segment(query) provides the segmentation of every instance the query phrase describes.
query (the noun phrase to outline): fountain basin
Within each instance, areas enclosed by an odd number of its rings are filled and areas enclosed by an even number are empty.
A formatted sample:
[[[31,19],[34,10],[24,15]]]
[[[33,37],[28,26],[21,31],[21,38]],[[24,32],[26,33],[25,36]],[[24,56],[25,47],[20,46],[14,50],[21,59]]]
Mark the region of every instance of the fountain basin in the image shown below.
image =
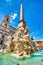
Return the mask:
[[[20,55],[15,54],[11,54],[11,56],[18,58],[29,58],[30,57],[30,53],[29,55],[18,56]]]

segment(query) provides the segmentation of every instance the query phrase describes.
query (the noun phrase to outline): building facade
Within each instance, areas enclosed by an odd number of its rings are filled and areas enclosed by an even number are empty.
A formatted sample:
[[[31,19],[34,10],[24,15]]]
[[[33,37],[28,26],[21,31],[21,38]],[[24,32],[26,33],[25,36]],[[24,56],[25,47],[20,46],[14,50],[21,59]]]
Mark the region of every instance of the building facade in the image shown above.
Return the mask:
[[[4,18],[4,19],[0,25],[0,44],[5,43],[7,40],[8,36],[12,36],[16,31],[16,28],[15,28],[11,26],[10,25],[10,19],[9,15],[6,15]]]
[[[36,41],[38,45],[39,45],[42,50],[43,48],[43,40],[38,40]]]

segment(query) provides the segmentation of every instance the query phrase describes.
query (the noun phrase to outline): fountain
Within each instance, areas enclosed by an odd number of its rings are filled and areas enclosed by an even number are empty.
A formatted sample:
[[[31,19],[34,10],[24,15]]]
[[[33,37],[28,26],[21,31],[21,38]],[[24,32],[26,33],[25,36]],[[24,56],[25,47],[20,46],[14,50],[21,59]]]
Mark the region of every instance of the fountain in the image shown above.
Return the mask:
[[[31,38],[29,35],[30,32],[26,25],[24,20],[23,9],[22,5],[21,3],[20,12],[20,19],[17,30],[16,31],[14,34],[15,35],[9,36],[8,35],[8,39],[6,43],[3,43],[7,46],[6,47],[3,51],[4,53],[9,52],[10,53],[11,51],[11,55],[14,56],[18,57],[19,58],[26,57],[30,57],[31,53],[36,51],[37,47],[35,43]]]
[[[19,58],[26,57],[30,57],[30,56],[33,50],[34,53],[36,50],[36,45],[34,41],[30,38],[29,33],[30,33],[28,27],[27,29],[25,22],[24,21],[23,12],[23,8],[21,3],[20,12],[20,21],[18,25],[18,27],[15,34],[14,35],[9,37],[7,43],[6,42],[8,51],[12,52],[12,54],[10,55],[15,56]]]

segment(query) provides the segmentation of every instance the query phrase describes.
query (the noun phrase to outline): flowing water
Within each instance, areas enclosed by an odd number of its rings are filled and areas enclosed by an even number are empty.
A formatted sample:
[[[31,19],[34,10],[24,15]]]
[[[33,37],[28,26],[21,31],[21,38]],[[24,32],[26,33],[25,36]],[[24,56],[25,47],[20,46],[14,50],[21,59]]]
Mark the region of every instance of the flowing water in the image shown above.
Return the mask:
[[[12,56],[8,53],[4,54],[5,53],[0,53],[0,65],[43,65],[43,51],[38,51],[40,52],[37,52],[33,54],[32,54],[30,58],[27,58],[19,59]]]

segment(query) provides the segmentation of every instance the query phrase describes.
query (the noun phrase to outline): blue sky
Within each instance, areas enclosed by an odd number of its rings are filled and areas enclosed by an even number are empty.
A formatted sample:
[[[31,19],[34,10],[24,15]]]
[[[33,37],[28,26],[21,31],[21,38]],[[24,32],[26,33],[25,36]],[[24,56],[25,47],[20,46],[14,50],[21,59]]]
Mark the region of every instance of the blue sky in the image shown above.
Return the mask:
[[[0,23],[1,23],[5,15],[8,14],[9,15],[11,19],[10,20],[10,25],[11,25],[16,28],[17,28],[20,16],[20,4],[22,3],[23,4],[24,12],[24,19],[28,28],[29,28],[30,32],[30,36],[37,40],[42,39],[43,39],[43,0],[0,0]]]

